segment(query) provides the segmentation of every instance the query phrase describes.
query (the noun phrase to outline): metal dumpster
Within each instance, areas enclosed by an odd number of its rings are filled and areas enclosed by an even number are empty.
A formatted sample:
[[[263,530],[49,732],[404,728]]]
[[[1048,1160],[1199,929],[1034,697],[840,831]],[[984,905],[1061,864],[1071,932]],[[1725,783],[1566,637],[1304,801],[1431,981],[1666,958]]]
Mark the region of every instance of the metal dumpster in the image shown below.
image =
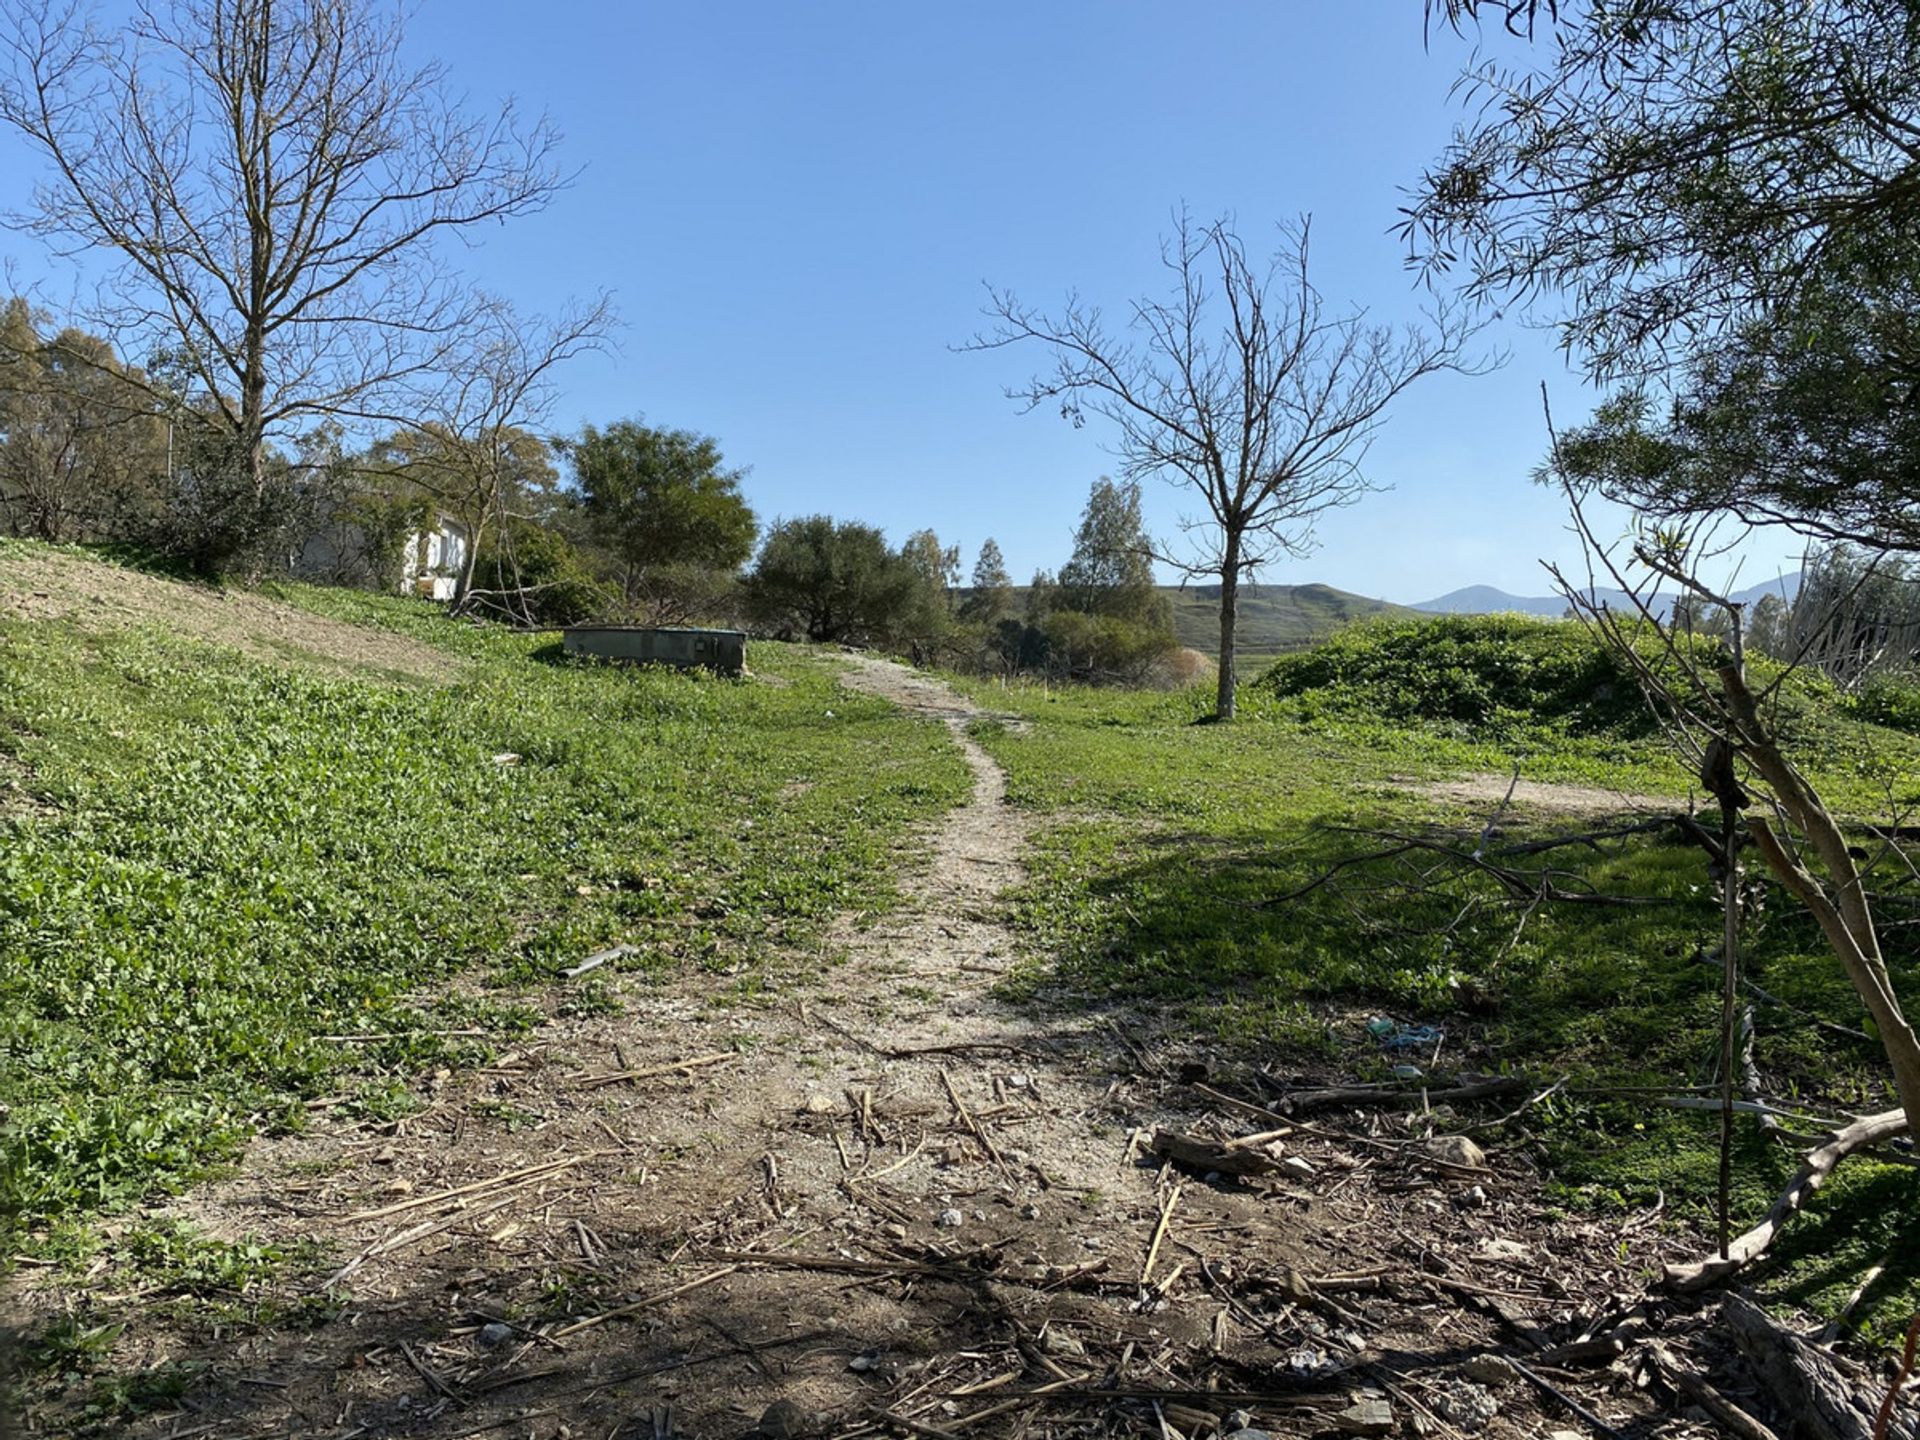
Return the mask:
[[[684,669],[705,668],[728,676],[739,676],[745,667],[746,633],[734,630],[687,628],[658,628],[610,625],[580,625],[564,628],[563,637],[565,652],[636,663],[669,665]]]

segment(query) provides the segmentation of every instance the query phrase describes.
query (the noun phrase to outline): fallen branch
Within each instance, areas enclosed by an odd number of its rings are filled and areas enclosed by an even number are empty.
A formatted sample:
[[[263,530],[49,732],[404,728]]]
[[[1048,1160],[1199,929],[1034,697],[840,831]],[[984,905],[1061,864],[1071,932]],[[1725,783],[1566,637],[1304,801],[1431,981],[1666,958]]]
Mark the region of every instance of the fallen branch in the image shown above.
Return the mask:
[[[351,1223],[382,1218],[420,1207],[439,1204],[450,1200],[526,1180],[543,1178],[609,1152],[588,1152],[579,1156],[567,1157],[512,1171],[484,1180],[398,1202],[375,1209],[353,1213],[342,1218],[340,1223]]]
[[[1802,1166],[1759,1224],[1729,1244],[1725,1258],[1717,1256],[1691,1264],[1666,1266],[1662,1283],[1668,1289],[1683,1293],[1704,1289],[1729,1278],[1764,1253],[1787,1220],[1807,1203],[1846,1156],[1904,1133],[1908,1127],[1904,1110],[1893,1110],[1861,1119],[1834,1132],[1805,1156]]]
[[[1250,1146],[1218,1143],[1168,1130],[1156,1130],[1147,1148],[1152,1153],[1181,1167],[1201,1174],[1214,1173],[1248,1176],[1266,1175],[1278,1171],[1281,1165],[1271,1155]]]
[[[553,1338],[557,1340],[615,1319],[629,1315],[715,1282],[737,1272],[741,1267],[737,1264],[729,1264],[691,1280],[603,1313],[588,1317],[552,1332]]]
[[[1437,1089],[1419,1086],[1372,1084],[1282,1092],[1275,1103],[1288,1115],[1351,1104],[1392,1103],[1456,1103],[1523,1093],[1533,1088],[1535,1082],[1525,1077],[1506,1076]]]
[[[1655,1343],[1648,1345],[1646,1353],[1666,1379],[1690,1401],[1707,1412],[1721,1429],[1738,1440],[1778,1440],[1776,1433],[1756,1418],[1730,1401],[1703,1378],[1684,1365],[1664,1346]]]
[[[639,1069],[607,1073],[589,1077],[576,1088],[593,1089],[617,1083],[634,1081],[690,1072],[695,1069],[726,1063],[740,1058],[737,1051],[726,1051],[707,1054],[667,1064]]]

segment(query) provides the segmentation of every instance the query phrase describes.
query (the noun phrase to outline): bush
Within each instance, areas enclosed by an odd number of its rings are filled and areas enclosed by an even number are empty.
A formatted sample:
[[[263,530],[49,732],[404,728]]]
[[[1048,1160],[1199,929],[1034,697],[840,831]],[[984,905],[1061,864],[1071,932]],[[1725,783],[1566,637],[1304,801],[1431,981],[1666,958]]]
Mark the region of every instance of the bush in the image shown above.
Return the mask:
[[[1281,698],[1315,693],[1336,707],[1404,723],[1442,723],[1493,731],[1543,727],[1569,734],[1639,737],[1651,733],[1655,726],[1632,673],[1579,624],[1505,615],[1378,621],[1351,627],[1310,650],[1280,659],[1256,684]]]
[[[617,604],[615,592],[595,579],[573,544],[558,531],[523,520],[513,520],[504,535],[498,534],[484,545],[478,558],[466,608],[499,614],[516,623],[552,627],[579,623],[607,613]]]

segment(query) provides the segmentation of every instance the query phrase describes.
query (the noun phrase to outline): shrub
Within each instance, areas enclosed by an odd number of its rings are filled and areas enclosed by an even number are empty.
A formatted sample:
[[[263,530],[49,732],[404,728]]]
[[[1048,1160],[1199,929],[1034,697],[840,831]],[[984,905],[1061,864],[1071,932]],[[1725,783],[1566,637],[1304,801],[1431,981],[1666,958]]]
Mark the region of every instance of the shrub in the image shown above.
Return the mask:
[[[575,624],[606,613],[616,604],[615,592],[595,579],[577,548],[560,532],[525,520],[514,520],[506,531],[485,543],[477,560],[467,607],[501,614],[517,623],[551,627]]]

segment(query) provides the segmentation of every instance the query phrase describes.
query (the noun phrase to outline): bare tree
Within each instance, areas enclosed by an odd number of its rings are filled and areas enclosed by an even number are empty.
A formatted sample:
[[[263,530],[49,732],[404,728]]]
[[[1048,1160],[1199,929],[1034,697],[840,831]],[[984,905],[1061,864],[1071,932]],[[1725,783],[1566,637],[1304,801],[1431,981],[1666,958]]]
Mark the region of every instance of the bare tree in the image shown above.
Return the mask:
[[[610,300],[604,295],[546,322],[523,318],[502,300],[488,299],[466,328],[464,346],[449,359],[445,383],[413,393],[402,412],[388,417],[404,427],[402,435],[387,448],[402,462],[400,475],[455,513],[468,530],[468,542],[456,583],[455,607],[466,607],[481,599],[525,621],[523,598],[513,589],[484,596],[476,594],[474,581],[483,542],[495,535],[504,560],[511,568],[514,507],[525,495],[530,443],[546,453],[532,432],[545,421],[554,403],[553,371],[570,358],[607,347],[613,318]]]
[[[1265,265],[1256,265],[1226,219],[1196,226],[1183,211],[1161,254],[1172,281],[1170,298],[1133,300],[1124,327],[1110,330],[1101,310],[1071,295],[1058,317],[1035,312],[1006,290],[991,289],[988,313],[997,324],[965,348],[990,350],[1034,340],[1054,351],[1055,367],[1007,393],[1030,410],[1054,403],[1077,426],[1091,412],[1117,430],[1116,452],[1128,480],[1156,476],[1193,489],[1205,503],[1205,515],[1181,522],[1191,543],[1187,553],[1154,555],[1188,575],[1217,577],[1221,587],[1217,719],[1230,721],[1235,713],[1237,592],[1240,583],[1274,558],[1310,552],[1318,518],[1374,489],[1361,465],[1391,403],[1412,383],[1437,371],[1487,369],[1462,357],[1476,326],[1457,311],[1442,308],[1417,325],[1372,324],[1361,309],[1331,315],[1308,277],[1310,220],[1281,227],[1278,249]]]
[[[260,491],[268,436],[318,417],[362,417],[402,384],[448,364],[487,305],[446,268],[441,241],[480,225],[542,209],[562,181],[552,159],[557,136],[544,119],[523,126],[511,103],[471,117],[445,91],[442,67],[405,61],[400,8],[359,0],[136,0],[124,29],[101,30],[76,0],[0,0],[0,47],[12,62],[0,85],[0,119],[48,162],[30,213],[13,221],[74,255],[104,251],[119,258],[82,318],[129,356],[166,351],[185,370]]]

